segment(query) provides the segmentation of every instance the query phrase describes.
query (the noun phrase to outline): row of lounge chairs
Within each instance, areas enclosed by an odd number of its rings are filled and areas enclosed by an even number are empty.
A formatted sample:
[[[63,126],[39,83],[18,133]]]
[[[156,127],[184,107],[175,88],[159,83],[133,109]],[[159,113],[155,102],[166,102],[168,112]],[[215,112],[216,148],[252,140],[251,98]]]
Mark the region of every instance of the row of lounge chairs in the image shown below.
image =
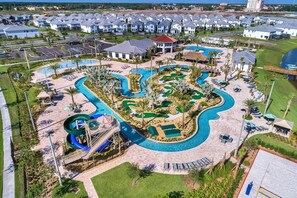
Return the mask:
[[[122,73],[122,71],[120,70],[108,70],[109,72]]]
[[[183,171],[197,168],[199,169],[207,167],[211,162],[208,158],[205,157],[203,158],[193,162],[183,163],[164,163],[164,169],[165,171],[169,171],[171,168],[175,171]]]

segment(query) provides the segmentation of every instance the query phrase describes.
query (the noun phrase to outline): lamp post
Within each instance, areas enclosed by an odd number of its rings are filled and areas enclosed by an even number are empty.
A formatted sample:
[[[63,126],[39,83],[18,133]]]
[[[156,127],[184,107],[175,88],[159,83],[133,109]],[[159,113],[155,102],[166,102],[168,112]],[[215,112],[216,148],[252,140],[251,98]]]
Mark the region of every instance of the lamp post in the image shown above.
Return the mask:
[[[240,141],[244,127],[245,121],[246,111],[243,116],[243,118],[241,128],[240,134],[238,138],[237,145],[234,153],[234,157],[237,157],[238,149],[239,151]]]
[[[56,159],[56,157],[54,151],[52,142],[51,137],[51,132],[48,132],[48,135],[50,143],[51,150],[53,157],[56,171],[56,175],[57,174],[60,186],[62,186],[62,181],[60,172],[58,166]]]
[[[275,81],[273,81],[272,87],[271,87],[268,99],[267,100],[264,112],[264,114],[266,114],[270,100],[272,93],[274,87]]]

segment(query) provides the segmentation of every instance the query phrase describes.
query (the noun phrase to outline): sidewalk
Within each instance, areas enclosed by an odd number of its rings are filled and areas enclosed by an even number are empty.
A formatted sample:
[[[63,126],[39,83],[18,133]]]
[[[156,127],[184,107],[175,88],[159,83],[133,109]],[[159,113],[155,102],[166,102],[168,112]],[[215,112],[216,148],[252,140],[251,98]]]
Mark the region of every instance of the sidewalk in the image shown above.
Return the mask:
[[[11,123],[8,108],[1,87],[0,90],[0,104],[2,120],[3,128],[3,180],[3,192],[2,197],[9,198],[14,198],[15,196],[15,185],[14,170],[14,166],[13,161],[11,155],[11,146],[10,142],[12,137]]]

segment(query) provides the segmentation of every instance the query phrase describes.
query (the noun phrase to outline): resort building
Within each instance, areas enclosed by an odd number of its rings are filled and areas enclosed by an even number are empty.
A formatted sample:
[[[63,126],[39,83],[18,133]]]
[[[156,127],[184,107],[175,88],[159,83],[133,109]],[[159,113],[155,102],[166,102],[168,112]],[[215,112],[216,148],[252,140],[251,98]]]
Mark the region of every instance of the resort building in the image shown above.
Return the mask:
[[[0,33],[2,33],[4,37],[4,34],[6,38],[20,38],[35,37],[39,36],[39,31],[37,28],[33,27],[26,26],[20,25],[22,26],[16,25],[0,25]]]
[[[267,40],[280,37],[283,35],[284,30],[282,30],[278,28],[272,26],[266,25],[260,25],[262,26],[250,27],[246,28],[243,33],[243,36],[246,37],[260,39]]]
[[[148,39],[145,39],[141,40],[131,40],[125,41],[122,43],[105,49],[105,50],[108,54],[106,55],[110,58],[115,59],[123,59],[130,60],[134,59],[138,54],[139,60],[140,60],[144,59],[147,55],[150,49],[151,51],[154,46],[154,42],[152,40]]]
[[[256,61],[256,54],[248,51],[247,50],[245,51],[239,52],[235,52],[233,55],[232,59],[233,63],[233,70],[235,70],[239,69],[240,71],[247,72],[247,73],[252,71],[252,67],[255,65]]]
[[[160,36],[153,39],[153,40],[156,46],[157,50],[157,52],[161,52],[163,53],[170,52],[170,53],[174,52],[177,46],[177,40],[166,35],[162,35]]]
[[[249,12],[260,12],[264,4],[264,0],[248,0],[247,5],[247,9],[245,9]]]

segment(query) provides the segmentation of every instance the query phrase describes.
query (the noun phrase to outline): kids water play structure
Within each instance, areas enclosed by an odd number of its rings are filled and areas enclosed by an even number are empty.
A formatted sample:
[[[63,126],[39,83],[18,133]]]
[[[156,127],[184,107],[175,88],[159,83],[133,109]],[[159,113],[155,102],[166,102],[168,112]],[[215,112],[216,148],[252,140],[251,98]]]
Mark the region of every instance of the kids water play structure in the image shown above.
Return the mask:
[[[110,138],[120,131],[119,125],[117,121],[111,116],[100,114],[94,114],[90,116],[85,114],[77,114],[67,118],[64,122],[64,129],[68,134],[66,138],[66,142],[68,146],[77,150],[70,154],[63,157],[63,161],[65,165],[80,159],[87,159],[91,156],[96,152],[101,152],[111,143]]]
[[[225,92],[215,88],[215,93],[221,96],[222,100],[221,104],[214,107],[208,109],[202,112],[197,119],[197,123],[198,127],[194,135],[190,138],[180,142],[167,143],[157,142],[149,139],[143,136],[139,133],[130,125],[126,122],[107,105],[95,96],[89,89],[85,87],[84,82],[88,77],[83,77],[76,82],[75,85],[79,92],[85,95],[88,100],[97,107],[96,114],[100,114],[113,115],[120,125],[121,134],[122,134],[128,139],[135,144],[148,149],[153,150],[164,152],[176,152],[186,150],[197,147],[201,144],[208,138],[210,131],[209,121],[212,120],[219,119],[217,113],[223,111],[230,109],[234,104],[234,99],[230,95]],[[132,98],[135,97],[140,97],[144,95],[145,91],[141,85],[141,94],[133,94],[129,92],[128,88],[127,81],[121,79],[126,79],[126,77],[119,75],[114,75],[112,76],[117,77],[121,80],[122,86],[122,92],[124,96],[126,94]],[[156,74],[156,71],[151,71],[148,69],[138,69],[138,73],[142,75],[139,84],[143,85],[145,81],[149,79],[152,75]],[[203,73],[202,77],[197,79],[197,84],[203,84],[208,75],[207,73]],[[176,67],[176,65],[162,66],[161,70],[172,67]],[[189,68],[189,66],[178,66],[183,67]],[[131,72],[135,72],[133,69]]]

